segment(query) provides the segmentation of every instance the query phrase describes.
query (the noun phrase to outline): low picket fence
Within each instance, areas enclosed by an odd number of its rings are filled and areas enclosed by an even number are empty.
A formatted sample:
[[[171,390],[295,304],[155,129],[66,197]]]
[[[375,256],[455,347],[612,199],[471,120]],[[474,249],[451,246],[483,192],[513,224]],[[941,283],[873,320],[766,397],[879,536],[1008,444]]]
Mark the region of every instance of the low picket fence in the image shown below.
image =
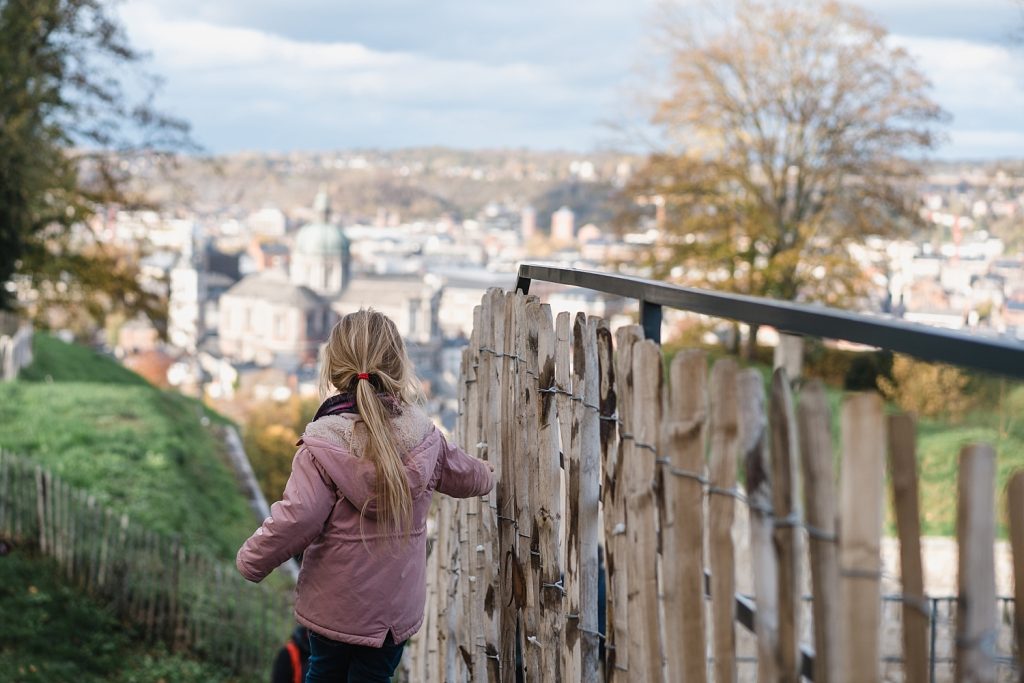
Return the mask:
[[[130,518],[100,504],[87,492],[73,487],[31,460],[0,450],[0,538],[38,550],[43,555],[54,559],[69,581],[113,607],[116,613],[145,641],[165,643],[172,651],[188,652],[221,665],[241,676],[266,677],[273,659],[294,625],[291,609],[291,595],[263,584],[253,585],[242,578],[231,564],[187,547],[177,538],[155,533]]]

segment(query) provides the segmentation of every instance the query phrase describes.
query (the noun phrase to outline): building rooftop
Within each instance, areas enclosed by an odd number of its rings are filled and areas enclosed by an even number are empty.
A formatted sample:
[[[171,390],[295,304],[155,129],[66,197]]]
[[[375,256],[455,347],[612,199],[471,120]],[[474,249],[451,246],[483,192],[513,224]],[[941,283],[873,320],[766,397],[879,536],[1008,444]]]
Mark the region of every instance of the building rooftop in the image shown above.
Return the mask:
[[[318,295],[306,287],[293,284],[280,274],[271,271],[248,275],[225,292],[225,296],[230,296],[263,300],[272,303],[294,306],[304,310],[308,310],[325,306],[326,302]]]

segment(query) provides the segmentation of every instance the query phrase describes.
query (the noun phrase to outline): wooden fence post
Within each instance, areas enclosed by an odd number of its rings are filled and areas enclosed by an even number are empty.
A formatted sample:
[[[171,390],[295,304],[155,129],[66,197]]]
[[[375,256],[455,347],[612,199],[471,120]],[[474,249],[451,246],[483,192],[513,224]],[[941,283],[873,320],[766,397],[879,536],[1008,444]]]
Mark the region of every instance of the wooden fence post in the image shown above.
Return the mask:
[[[830,412],[824,384],[816,379],[805,385],[800,395],[798,414],[809,542],[815,653],[814,664],[814,681],[838,681],[840,675],[838,650],[840,646],[839,633],[839,585],[836,493]]]
[[[928,669],[927,631],[930,619],[930,611],[924,590],[920,537],[921,533],[914,420],[909,414],[891,415],[888,421],[889,450],[893,503],[900,542],[900,570],[903,598],[902,614],[903,624],[904,671],[906,680],[926,680]]]
[[[757,680],[762,683],[776,683],[778,667],[778,587],[777,562],[773,542],[772,493],[771,494],[764,379],[758,369],[748,369],[741,372],[738,379],[740,402],[740,446],[745,465],[747,493],[749,505],[751,560],[754,567],[753,581],[757,612],[757,624],[756,633],[758,658],[757,669]]]
[[[565,616],[559,538],[562,511],[558,416],[556,411],[555,350],[555,334],[550,306],[544,304],[531,309],[531,325],[537,332],[539,412],[538,446],[536,457],[539,466],[532,535],[537,548],[539,565],[536,576],[540,615],[540,643],[541,667],[536,679],[548,683],[561,682],[562,653],[565,649]]]
[[[36,503],[37,511],[36,520],[39,550],[43,555],[47,554],[49,550],[48,546],[46,529],[47,527],[46,521],[47,517],[46,511],[47,507],[47,482],[41,467],[36,466],[35,471],[36,493]]]
[[[571,364],[572,332],[569,312],[558,313],[555,323],[555,382],[557,386],[557,408],[560,437],[562,480],[564,487],[563,521],[560,548],[564,573],[563,585],[565,590],[564,605],[567,614],[573,608],[573,595],[578,589],[576,583],[576,573],[579,569],[575,558],[570,556],[571,540],[575,535],[577,522],[572,492],[572,455],[576,447],[574,442],[578,440],[572,429],[574,408],[571,398],[573,393]],[[578,631],[577,624],[566,618],[563,631],[562,672],[564,680],[579,680],[580,670]]]
[[[582,554],[581,535],[582,523],[581,492],[583,445],[582,426],[586,410],[583,404],[585,373],[587,369],[583,355],[583,338],[587,318],[581,313],[575,317],[571,340],[572,360],[572,394],[570,398],[571,420],[571,435],[570,446],[566,459],[566,579],[565,583],[567,603],[566,647],[570,657],[566,671],[568,680],[576,681],[583,679],[583,637],[580,607],[583,577],[586,559]]]
[[[713,618],[715,682],[720,683],[735,683],[737,675],[736,665],[735,606],[735,560],[732,533],[734,517],[737,458],[738,401],[737,392],[737,366],[735,360],[727,358],[715,362],[711,374],[710,411],[711,415],[710,434],[709,545]]]
[[[483,634],[486,620],[484,598],[488,585],[489,567],[485,557],[485,543],[489,540],[486,528],[486,521],[489,511],[486,501],[478,497],[461,502],[467,507],[468,534],[469,538],[467,563],[469,572],[468,641],[465,645],[470,651],[473,675],[476,680],[486,680],[485,676],[487,660]],[[482,406],[478,395],[482,392],[479,369],[482,313],[481,305],[474,308],[474,327],[465,354],[465,370],[462,375],[465,396],[463,422],[463,441],[466,452],[478,457],[483,456],[478,445],[483,439],[481,427],[482,421]]]
[[[484,296],[481,314],[482,328],[480,362],[477,377],[483,379],[484,385],[479,392],[482,403],[482,440],[485,444],[484,455],[494,468],[494,477],[500,477],[502,473],[501,390],[500,380],[501,362],[496,353],[499,348],[504,349],[504,334],[505,326],[502,289],[493,288]],[[486,498],[484,512],[485,532],[486,585],[484,605],[485,621],[483,627],[484,645],[483,649],[487,661],[486,676],[482,680],[496,682],[500,680],[500,628],[499,535],[502,524],[498,518],[498,490],[496,485]]]
[[[633,439],[625,436],[631,435],[634,428],[633,395],[633,351],[636,343],[643,338],[642,326],[636,325],[619,327],[615,333],[615,366],[617,411],[619,418],[619,438],[615,495],[622,525],[613,527],[611,536],[615,554],[622,559],[616,563],[615,584],[608,586],[615,602],[614,621],[609,620],[606,630],[614,632],[615,649],[607,653],[606,671],[610,681],[624,681],[633,680],[629,664],[629,629],[631,622],[629,616],[629,597],[630,589],[629,574],[633,553],[629,534],[627,500],[629,494],[628,485],[627,463],[635,456],[636,450]]]
[[[599,420],[602,480],[600,492],[604,526],[605,606],[605,648],[604,677],[606,681],[617,680],[614,668],[614,653],[616,646],[614,623],[616,618],[617,603],[620,599],[616,590],[619,580],[618,562],[625,562],[625,557],[617,552],[617,535],[623,535],[625,528],[624,508],[620,482],[622,462],[619,458],[617,433],[616,394],[612,334],[606,322],[601,319],[596,330],[598,369],[600,374],[599,389]]]
[[[959,547],[958,579],[959,591],[957,613],[956,681],[966,683],[993,683],[996,679],[996,655],[997,625],[994,558],[995,522],[992,502],[995,485],[996,453],[988,444],[967,445],[961,450],[959,463],[957,532]]]
[[[707,360],[705,352],[698,350],[683,350],[672,359],[659,452],[669,465],[664,470],[662,516],[664,618],[666,639],[667,680],[701,683],[707,680],[707,637],[705,621],[704,532],[704,438],[707,404],[706,390]]]
[[[540,461],[539,456],[540,402],[538,376],[539,318],[540,303],[535,296],[519,296],[525,303],[520,326],[519,377],[520,383],[519,430],[524,440],[523,460],[518,464],[516,490],[517,508],[516,517],[519,521],[518,563],[522,584],[520,589],[522,604],[520,622],[524,679],[540,680],[542,667],[539,634],[539,605],[538,584],[539,568],[535,511],[539,496]]]
[[[500,394],[501,400],[501,420],[500,429],[502,448],[501,475],[498,484],[499,573],[501,587],[499,608],[500,620],[500,661],[501,681],[510,683],[515,680],[516,670],[515,654],[516,640],[517,607],[511,573],[517,538],[515,511],[515,477],[519,454],[516,450],[517,437],[514,418],[516,394],[512,355],[517,354],[513,344],[516,336],[515,293],[504,294],[504,310],[503,347],[495,351],[504,354],[501,358]]]
[[[655,484],[658,434],[661,417],[662,359],[660,345],[650,340],[637,342],[633,350],[633,375],[634,457],[626,463],[627,481],[627,529],[633,545],[629,572],[630,598],[630,679],[662,681],[663,655],[661,645],[657,571],[658,559],[657,536],[658,513],[654,489]]]
[[[804,338],[798,335],[780,334],[778,344],[774,347],[773,358],[773,369],[784,368],[790,381],[794,382],[800,378],[802,374],[803,364]]]
[[[579,364],[577,375],[581,381],[574,392],[581,397],[576,403],[580,406],[580,474],[578,494],[580,558],[581,562],[580,585],[579,627],[581,635],[581,682],[586,683],[597,683],[599,671],[598,608],[598,554],[601,445],[599,420],[600,380],[598,363],[597,334],[599,319],[592,317],[586,320],[581,315],[576,318],[574,333],[574,368]]]
[[[789,379],[784,368],[779,368],[773,373],[770,410],[771,420],[772,490],[775,519],[774,540],[778,558],[778,652],[779,682],[798,683],[800,678],[799,635],[799,619],[801,607],[801,583],[800,578],[801,538],[798,532],[802,519],[798,496],[798,471],[799,453],[798,434]]]
[[[840,634],[842,639],[844,660],[842,666],[850,683],[875,683],[879,678],[880,602],[880,539],[882,526],[884,459],[886,440],[882,400],[876,392],[865,392],[851,395],[843,405],[841,424],[842,461],[840,502],[842,530],[839,549],[842,619]]]
[[[1014,620],[1017,651],[1017,666],[1024,673],[1024,470],[1018,470],[1011,476],[1007,491],[1007,515],[1013,559],[1013,571],[1015,590],[1015,607]]]

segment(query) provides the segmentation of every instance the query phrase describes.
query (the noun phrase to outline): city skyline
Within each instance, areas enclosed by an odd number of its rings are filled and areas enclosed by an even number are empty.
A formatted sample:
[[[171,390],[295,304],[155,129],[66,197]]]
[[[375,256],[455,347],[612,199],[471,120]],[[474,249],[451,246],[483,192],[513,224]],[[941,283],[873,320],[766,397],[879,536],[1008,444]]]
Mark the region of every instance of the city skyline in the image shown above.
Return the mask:
[[[591,150],[623,142],[608,123],[634,122],[638,108],[629,95],[643,61],[657,1],[572,3],[567,0],[494,5],[445,0],[428,6],[406,0],[390,0],[368,6],[307,0],[284,7],[272,2],[136,0],[119,8],[129,37],[136,46],[153,54],[149,69],[167,81],[158,101],[171,112],[192,122],[197,141],[213,153],[439,145],[464,148],[484,147]],[[1024,46],[1012,38],[1024,32],[1024,8],[1013,0],[983,0],[974,3],[867,0],[861,3],[891,32],[891,42],[909,49],[933,84],[933,97],[952,115],[947,140],[935,153],[940,159],[1024,157],[1024,128],[1018,123],[1024,107]]]

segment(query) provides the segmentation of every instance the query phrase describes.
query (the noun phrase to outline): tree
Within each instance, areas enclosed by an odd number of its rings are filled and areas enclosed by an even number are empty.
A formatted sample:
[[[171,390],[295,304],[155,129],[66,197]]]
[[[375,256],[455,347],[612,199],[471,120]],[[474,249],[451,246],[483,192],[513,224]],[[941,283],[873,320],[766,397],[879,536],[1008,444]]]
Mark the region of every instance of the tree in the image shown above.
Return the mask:
[[[864,280],[847,247],[869,235],[904,235],[917,220],[912,182],[920,176],[919,156],[937,142],[933,126],[946,115],[927,95],[929,84],[905,50],[888,45],[886,31],[859,9],[837,3],[738,0],[732,15],[705,22],[676,15],[664,24],[669,56],[667,89],[655,102],[654,125],[664,133],[665,145],[650,157],[627,189],[647,205],[658,204],[663,238],[650,256],[657,277],[674,277],[688,284],[789,300],[815,300],[842,306],[863,293]]]
[[[16,287],[32,295],[31,312],[42,313],[51,305],[65,304],[100,318],[109,310],[142,313],[158,321],[163,314],[158,294],[141,289],[132,260],[102,244],[89,227],[89,220],[102,202],[132,202],[125,192],[126,160],[193,148],[186,123],[159,113],[152,105],[159,82],[141,71],[142,54],[131,47],[103,0],[0,0],[0,310],[17,307]]]

